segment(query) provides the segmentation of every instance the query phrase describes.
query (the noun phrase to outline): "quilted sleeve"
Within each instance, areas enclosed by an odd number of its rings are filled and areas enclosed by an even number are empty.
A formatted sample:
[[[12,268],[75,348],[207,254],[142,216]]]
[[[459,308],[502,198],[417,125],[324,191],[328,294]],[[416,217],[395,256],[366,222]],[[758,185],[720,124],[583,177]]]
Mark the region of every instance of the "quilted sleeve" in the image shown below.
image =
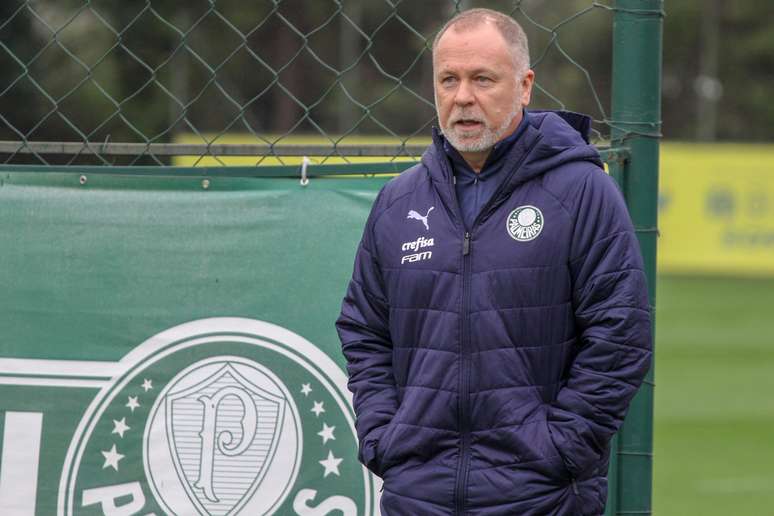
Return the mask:
[[[397,392],[392,367],[392,344],[389,331],[389,307],[384,292],[383,282],[373,243],[373,225],[380,202],[377,197],[355,257],[354,269],[336,326],[346,360],[349,378],[348,387],[352,391],[359,445],[359,460],[372,471],[378,474],[377,444],[381,434],[398,409]]]
[[[629,405],[650,367],[652,346],[651,323],[646,281],[639,245],[622,196],[612,179],[600,170],[589,175],[580,194],[572,243],[570,270],[573,286],[573,303],[579,346],[555,401],[548,408],[548,424],[551,436],[573,478],[582,477],[590,467],[598,465],[611,439],[622,423]]]

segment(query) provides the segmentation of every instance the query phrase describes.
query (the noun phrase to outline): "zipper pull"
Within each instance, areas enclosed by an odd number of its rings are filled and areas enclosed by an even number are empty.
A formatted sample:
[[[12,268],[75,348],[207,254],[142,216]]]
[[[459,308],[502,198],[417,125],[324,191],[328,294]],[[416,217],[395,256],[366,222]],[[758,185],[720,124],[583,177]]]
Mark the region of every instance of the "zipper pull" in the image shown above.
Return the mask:
[[[463,256],[467,256],[470,252],[470,233],[466,232],[464,236],[463,245]]]
[[[580,493],[579,490],[575,477],[571,478],[571,483],[573,492],[576,496],[581,494]]]

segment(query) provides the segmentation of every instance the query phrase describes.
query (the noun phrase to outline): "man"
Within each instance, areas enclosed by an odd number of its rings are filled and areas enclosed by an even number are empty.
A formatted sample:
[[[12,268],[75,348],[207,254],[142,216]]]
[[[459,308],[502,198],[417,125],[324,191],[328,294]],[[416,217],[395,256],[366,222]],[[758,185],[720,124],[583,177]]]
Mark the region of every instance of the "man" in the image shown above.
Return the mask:
[[[460,13],[441,30],[433,46],[435,100],[442,134],[436,133],[421,162],[388,183],[377,196],[356,255],[353,275],[337,325],[348,367],[363,465],[383,478],[382,513],[388,515],[600,515],[606,502],[609,444],[650,364],[650,316],[639,248],[623,199],[587,139],[589,119],[568,113],[526,112],[533,83],[525,35],[514,19],[491,10],[476,9]]]

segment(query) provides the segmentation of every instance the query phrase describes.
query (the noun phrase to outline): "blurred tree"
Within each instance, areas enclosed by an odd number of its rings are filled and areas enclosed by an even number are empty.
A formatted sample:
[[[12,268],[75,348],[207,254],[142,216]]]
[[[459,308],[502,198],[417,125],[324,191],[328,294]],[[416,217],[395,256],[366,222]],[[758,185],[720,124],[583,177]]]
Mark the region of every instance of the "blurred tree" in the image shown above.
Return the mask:
[[[722,83],[718,77],[719,51],[719,34],[722,0],[706,0],[705,5],[705,11],[701,19],[701,26],[699,52],[699,67],[698,74],[694,82],[694,91],[697,101],[696,138],[700,140],[709,141],[715,140],[717,135],[717,114],[718,104],[723,94],[723,88]]]
[[[33,31],[31,19],[19,11],[19,6],[9,2],[1,2],[0,10],[0,61],[0,96],[0,133],[4,139],[18,140],[35,124],[41,115],[42,106],[37,106],[40,97],[36,94],[34,86],[25,76],[26,63],[35,53],[40,44]]]
[[[771,141],[774,137],[774,103],[770,100],[774,89],[774,25],[771,21],[774,17],[774,2],[741,1],[737,2],[724,2],[721,23],[722,42],[720,55],[719,74],[726,90],[718,115],[718,138],[724,140],[748,140]]]
[[[675,0],[666,3],[667,15],[665,22],[663,109],[664,131],[667,138],[689,140],[694,138],[742,141],[770,141],[774,132],[774,106],[769,99],[774,88],[774,26],[770,21],[774,15],[774,3],[746,1],[731,2],[692,0]]]

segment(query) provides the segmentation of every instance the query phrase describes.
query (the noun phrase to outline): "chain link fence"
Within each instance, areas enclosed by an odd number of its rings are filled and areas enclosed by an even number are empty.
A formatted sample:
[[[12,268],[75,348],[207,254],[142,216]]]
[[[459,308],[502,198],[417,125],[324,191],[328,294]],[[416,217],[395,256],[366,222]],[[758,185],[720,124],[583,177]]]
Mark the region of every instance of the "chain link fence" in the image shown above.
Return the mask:
[[[283,0],[244,2],[233,0],[193,0],[184,3],[161,0],[115,2],[108,0],[5,0],[0,7],[0,158],[5,164],[67,165],[242,165],[298,163],[301,156],[314,156],[317,163],[417,158],[426,144],[435,118],[432,89],[431,45],[436,32],[455,13],[470,7],[488,7],[510,13],[522,24],[530,39],[532,63],[538,78],[531,108],[576,110],[593,115],[596,142],[603,145],[610,135],[611,30],[614,7],[602,2],[583,0],[462,1],[442,0],[405,1]]]
[[[532,67],[538,75],[530,108],[575,110],[593,116],[593,136],[625,196],[642,249],[652,305],[655,287],[663,0],[416,0],[190,0],[181,3],[168,0],[3,0],[0,7],[0,168],[10,177],[14,171],[79,173],[81,186],[88,180],[83,165],[96,175],[119,174],[230,177],[298,177],[298,164],[311,158],[315,175],[398,172],[423,152],[436,117],[433,99],[431,44],[438,30],[457,12],[472,7],[487,7],[509,13],[521,22],[530,40]],[[612,444],[609,498],[606,514],[651,514],[653,377],[651,373],[630,408],[626,423]],[[307,166],[301,166],[302,185],[307,178]]]

